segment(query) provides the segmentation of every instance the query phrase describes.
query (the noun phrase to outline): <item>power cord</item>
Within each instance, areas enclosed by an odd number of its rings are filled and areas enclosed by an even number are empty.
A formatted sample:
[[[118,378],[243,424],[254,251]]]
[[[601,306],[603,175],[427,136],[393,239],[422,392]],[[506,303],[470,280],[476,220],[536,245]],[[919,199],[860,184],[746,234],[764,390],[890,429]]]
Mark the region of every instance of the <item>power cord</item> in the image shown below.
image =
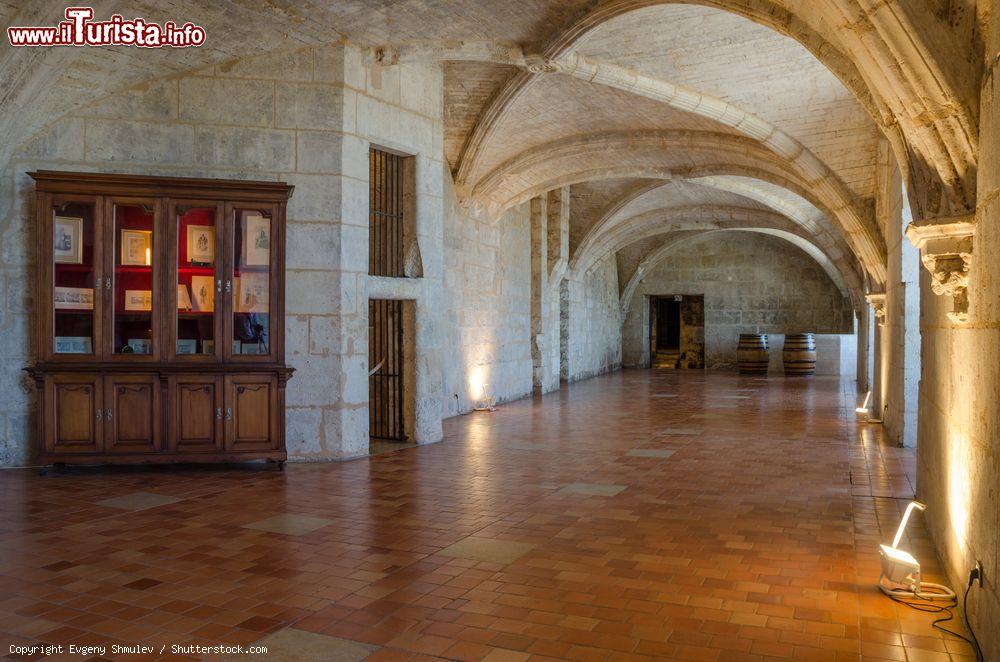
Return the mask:
[[[892,589],[885,586],[882,581],[884,577],[880,577],[879,586],[883,593],[895,602],[902,604],[915,610],[927,613],[946,614],[932,622],[932,627],[966,642],[973,647],[977,662],[984,662],[984,657],[978,640],[968,618],[967,603],[968,595],[975,580],[971,577],[962,599],[962,619],[970,634],[970,638],[940,625],[954,619],[954,615],[952,611],[957,604],[957,597],[950,589],[936,584],[923,584],[923,586],[931,586],[937,589],[944,589],[945,592],[906,591],[901,589]],[[950,604],[933,604],[945,600]],[[923,602],[915,602],[910,599],[915,599]]]

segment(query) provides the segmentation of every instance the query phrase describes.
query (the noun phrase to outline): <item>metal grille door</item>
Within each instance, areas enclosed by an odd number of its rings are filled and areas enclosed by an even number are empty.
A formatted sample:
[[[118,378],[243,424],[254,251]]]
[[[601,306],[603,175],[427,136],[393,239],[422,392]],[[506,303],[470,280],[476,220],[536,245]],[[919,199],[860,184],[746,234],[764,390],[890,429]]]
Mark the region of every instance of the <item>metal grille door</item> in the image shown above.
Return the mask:
[[[404,388],[403,373],[403,302],[398,300],[374,300],[369,300],[369,370],[374,370],[369,378],[369,403],[370,437],[378,440],[406,441],[403,417]]]
[[[404,277],[404,259],[403,250],[404,238],[403,173],[404,157],[372,147],[369,154],[370,168],[370,238],[369,275],[396,277]]]

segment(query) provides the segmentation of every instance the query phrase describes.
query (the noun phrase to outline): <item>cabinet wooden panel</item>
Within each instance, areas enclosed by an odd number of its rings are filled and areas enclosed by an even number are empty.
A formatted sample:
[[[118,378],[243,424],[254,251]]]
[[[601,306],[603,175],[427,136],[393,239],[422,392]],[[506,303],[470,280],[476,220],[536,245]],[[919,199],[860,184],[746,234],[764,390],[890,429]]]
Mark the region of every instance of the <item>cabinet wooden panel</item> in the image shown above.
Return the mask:
[[[102,376],[93,374],[49,375],[45,378],[44,426],[44,445],[49,452],[72,453],[92,453],[102,450],[103,419]]]
[[[229,462],[256,459],[284,462],[284,388],[293,370],[284,364],[284,254],[285,207],[294,187],[282,182],[180,178],[39,170],[28,174],[36,181],[37,297],[38,361],[27,369],[39,389],[41,463]]]
[[[233,451],[254,450],[268,450],[276,448],[278,439],[277,396],[277,382],[274,377],[267,375],[241,375],[226,377],[226,448]]]
[[[223,422],[223,392],[222,378],[210,376],[177,376],[170,379],[170,403],[169,407],[170,435],[173,450],[183,452],[210,452],[222,450]]]
[[[105,450],[113,452],[156,452],[160,446],[160,434],[162,410],[160,404],[160,389],[159,380],[156,376],[134,375],[113,375],[105,378]]]

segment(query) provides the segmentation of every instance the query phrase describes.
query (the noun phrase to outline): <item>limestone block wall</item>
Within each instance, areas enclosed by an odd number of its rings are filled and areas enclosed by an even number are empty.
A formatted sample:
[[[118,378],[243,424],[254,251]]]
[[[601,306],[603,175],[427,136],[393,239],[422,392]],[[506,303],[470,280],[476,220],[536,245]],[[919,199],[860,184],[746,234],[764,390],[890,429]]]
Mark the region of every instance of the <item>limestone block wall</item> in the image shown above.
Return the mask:
[[[448,200],[444,222],[444,255],[445,267],[443,303],[446,354],[443,375],[442,408],[445,417],[471,411],[482,396],[482,384],[488,384],[492,395],[499,403],[530,395],[532,391],[532,362],[530,342],[530,243],[528,202],[512,209],[495,222],[464,213],[452,194],[450,179],[446,176],[446,196]]]
[[[415,436],[421,442],[440,439],[443,341],[438,315],[443,280],[442,213],[442,73],[437,65],[410,65],[392,68],[375,81],[355,48],[345,45],[275,54],[237,61],[124,91],[59,120],[18,150],[1,182],[2,276],[6,294],[2,321],[3,343],[0,462],[11,465],[28,463],[34,438],[32,392],[20,372],[33,358],[32,323],[33,301],[28,275],[34,251],[33,188],[26,172],[36,169],[87,170],[161,175],[283,180],[297,186],[287,211],[286,332],[287,360],[297,370],[287,390],[287,441],[290,454],[299,459],[345,458],[367,453],[367,300],[369,296],[408,298],[416,302],[416,337],[420,355],[417,365]],[[391,282],[367,277],[369,142],[417,156],[417,230],[424,270],[423,279]]]
[[[646,275],[633,294],[623,328],[623,365],[636,367],[649,365],[649,324],[648,297],[652,295],[701,294],[705,296],[705,367],[711,369],[735,368],[737,342],[740,333],[764,333],[811,332],[823,334],[853,333],[853,313],[850,305],[819,265],[798,248],[775,237],[743,232],[721,232],[698,238],[682,245]]]
[[[1000,372],[996,363],[1000,352],[1000,193],[1000,84],[997,80],[999,62],[990,55],[981,93],[980,150],[977,191],[976,230],[968,286],[970,322],[959,327],[945,317],[953,305],[950,297],[933,295],[928,272],[921,268],[921,369],[917,461],[917,497],[929,506],[924,515],[955,590],[964,590],[970,569],[977,559],[984,565],[985,588],[974,588],[969,597],[969,615],[988,660],[1000,659],[1000,433]],[[993,54],[1000,50],[1000,12],[990,13],[986,53]]]
[[[617,265],[613,255],[609,255],[600,261],[584,274],[571,273],[567,285],[568,311],[566,322],[566,341],[567,381],[571,382],[619,369],[622,364],[622,340],[621,319],[619,311]],[[554,343],[554,354],[559,357],[559,343]]]

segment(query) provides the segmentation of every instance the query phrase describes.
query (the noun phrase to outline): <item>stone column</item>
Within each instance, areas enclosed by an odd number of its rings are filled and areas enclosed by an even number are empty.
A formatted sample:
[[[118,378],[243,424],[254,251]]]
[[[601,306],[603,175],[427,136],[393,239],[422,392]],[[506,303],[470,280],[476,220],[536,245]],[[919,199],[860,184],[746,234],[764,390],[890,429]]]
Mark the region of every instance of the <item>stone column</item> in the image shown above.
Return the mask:
[[[547,380],[547,365],[546,358],[548,345],[544,326],[548,289],[548,257],[547,206],[545,197],[537,197],[530,200],[531,294],[530,312],[532,364],[533,368],[532,381],[534,394],[543,394]]]
[[[867,299],[871,305],[874,324],[874,333],[872,346],[873,364],[873,372],[871,388],[872,394],[869,412],[869,422],[881,422],[885,404],[885,359],[884,330],[886,310],[886,295],[881,293],[867,295]]]
[[[857,345],[857,352],[856,356],[857,364],[856,374],[857,378],[857,389],[859,393],[867,393],[871,387],[871,382],[869,368],[870,347],[869,346],[871,317],[869,307],[866,305],[861,307],[855,314]]]

